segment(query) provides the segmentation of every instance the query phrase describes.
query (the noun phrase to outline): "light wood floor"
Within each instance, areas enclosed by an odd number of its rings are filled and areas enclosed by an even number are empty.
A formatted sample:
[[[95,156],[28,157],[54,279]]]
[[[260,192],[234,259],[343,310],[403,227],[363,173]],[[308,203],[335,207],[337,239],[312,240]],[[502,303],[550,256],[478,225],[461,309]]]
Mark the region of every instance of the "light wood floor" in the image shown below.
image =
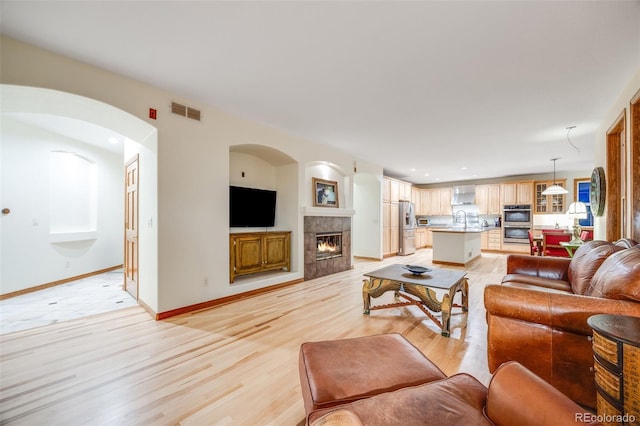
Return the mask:
[[[344,338],[391,332],[400,332],[419,348],[446,373],[469,372],[487,385],[490,378],[486,358],[486,322],[482,298],[484,285],[499,282],[505,272],[505,255],[485,254],[467,267],[470,286],[470,309],[468,314],[456,313],[452,316],[452,338],[441,337],[438,328],[415,307],[376,310],[369,317],[362,314],[362,273],[394,263],[431,265],[431,249],[424,249],[411,256],[389,258],[381,262],[357,260],[353,270],[305,282],[230,304],[155,322],[141,308],[135,307],[0,336],[0,424],[49,425],[297,425],[305,418],[297,370],[299,345],[303,342]],[[390,294],[373,300],[374,305],[393,300]],[[371,353],[363,354],[375,362],[375,351],[373,347]]]

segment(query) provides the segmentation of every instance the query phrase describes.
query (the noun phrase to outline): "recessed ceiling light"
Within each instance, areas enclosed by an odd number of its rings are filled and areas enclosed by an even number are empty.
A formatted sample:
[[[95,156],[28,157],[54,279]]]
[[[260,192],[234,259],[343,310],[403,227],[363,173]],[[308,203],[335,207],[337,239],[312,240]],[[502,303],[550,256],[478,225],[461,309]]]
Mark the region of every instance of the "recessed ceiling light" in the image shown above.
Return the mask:
[[[410,170],[411,172],[415,172],[417,170],[415,168],[411,168]]]
[[[460,169],[463,170],[467,170],[467,168],[468,167],[464,166]]]
[[[427,177],[429,176],[429,173],[425,173],[424,176]]]

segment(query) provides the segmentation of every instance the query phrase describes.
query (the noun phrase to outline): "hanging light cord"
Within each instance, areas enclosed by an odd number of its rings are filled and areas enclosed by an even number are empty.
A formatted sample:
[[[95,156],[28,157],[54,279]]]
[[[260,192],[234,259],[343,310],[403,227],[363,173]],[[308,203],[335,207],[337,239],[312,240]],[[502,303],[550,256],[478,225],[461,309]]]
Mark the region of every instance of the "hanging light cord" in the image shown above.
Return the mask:
[[[580,154],[580,150],[577,146],[573,144],[569,136],[570,133],[572,129],[573,129],[577,126],[570,126],[568,127],[567,128],[567,139],[569,144],[576,150],[578,154]]]

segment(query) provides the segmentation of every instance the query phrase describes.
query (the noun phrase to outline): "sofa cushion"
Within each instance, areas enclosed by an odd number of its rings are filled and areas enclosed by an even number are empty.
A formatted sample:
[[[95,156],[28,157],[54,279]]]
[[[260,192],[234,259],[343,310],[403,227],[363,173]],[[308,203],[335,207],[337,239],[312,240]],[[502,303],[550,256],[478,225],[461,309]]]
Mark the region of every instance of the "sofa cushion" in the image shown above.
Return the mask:
[[[613,253],[623,249],[623,247],[615,245],[609,242],[600,240],[596,240],[585,243],[577,249],[569,265],[568,275],[572,290],[574,294],[584,295],[590,284],[592,279],[596,272],[605,260]]]
[[[612,254],[605,260],[595,274],[588,289],[585,293],[587,296],[600,297],[611,299],[640,301],[640,248],[634,247],[622,250]]]
[[[473,377],[464,373],[460,373],[445,379],[418,386],[406,388],[364,399],[340,406],[356,414],[362,424],[369,426],[408,425],[492,425],[484,416],[483,411],[487,393],[487,389]],[[332,411],[332,409],[314,411],[309,417],[309,424]]]
[[[551,290],[566,293],[572,293],[571,285],[568,281],[545,278],[523,274],[508,274],[503,277],[501,284],[512,287],[523,288],[527,288],[537,290]]]

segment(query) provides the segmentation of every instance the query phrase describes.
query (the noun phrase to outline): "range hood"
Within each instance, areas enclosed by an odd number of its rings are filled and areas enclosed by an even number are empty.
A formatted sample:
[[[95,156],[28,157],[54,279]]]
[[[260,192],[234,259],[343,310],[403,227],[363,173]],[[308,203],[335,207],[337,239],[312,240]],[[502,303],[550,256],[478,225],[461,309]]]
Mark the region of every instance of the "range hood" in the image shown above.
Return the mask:
[[[463,185],[461,186],[454,186],[452,193],[452,206],[471,205],[475,203],[475,185]]]

